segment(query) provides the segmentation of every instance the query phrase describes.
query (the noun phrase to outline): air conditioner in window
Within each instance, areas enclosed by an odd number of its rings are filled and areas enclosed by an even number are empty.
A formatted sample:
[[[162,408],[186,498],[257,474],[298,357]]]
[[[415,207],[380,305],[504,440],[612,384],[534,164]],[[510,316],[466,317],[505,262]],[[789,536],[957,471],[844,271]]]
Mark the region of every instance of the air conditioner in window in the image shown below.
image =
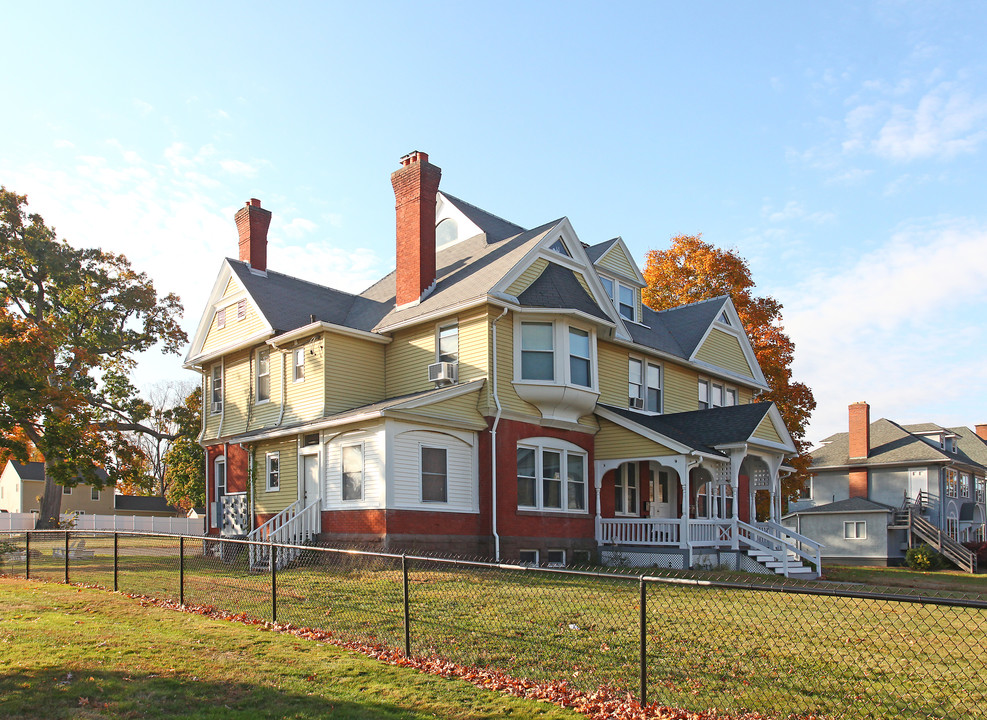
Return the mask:
[[[457,374],[457,364],[452,362],[438,362],[428,366],[428,377],[429,381],[441,386],[455,383]]]
[[[629,399],[629,404],[631,409],[639,410],[643,410],[645,406],[643,398],[639,397],[633,397]]]

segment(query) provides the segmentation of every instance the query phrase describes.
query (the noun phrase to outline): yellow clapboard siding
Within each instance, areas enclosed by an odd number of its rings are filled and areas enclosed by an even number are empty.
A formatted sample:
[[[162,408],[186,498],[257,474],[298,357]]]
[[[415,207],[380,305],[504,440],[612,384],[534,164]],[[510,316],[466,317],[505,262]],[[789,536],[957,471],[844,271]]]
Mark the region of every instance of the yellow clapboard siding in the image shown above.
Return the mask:
[[[325,397],[324,402],[325,414],[329,415],[385,399],[385,345],[341,334],[327,333],[323,337]]]
[[[752,437],[764,440],[780,443],[784,442],[774,426],[769,416],[766,416],[759,424]]]
[[[714,327],[694,357],[699,360],[747,377],[753,378],[753,374],[742,349],[738,338],[715,328]]]
[[[485,307],[480,312],[461,317],[459,324],[459,355],[458,378],[459,382],[466,382],[489,377],[491,371],[490,346],[490,315],[492,310]],[[491,412],[489,383],[483,387],[477,400],[481,413]]]
[[[628,359],[629,355],[627,349],[604,341],[600,341],[597,348],[598,352],[599,372],[600,403],[626,408],[628,400]]]
[[[286,508],[298,499],[298,479],[297,442],[295,437],[279,439],[259,442],[253,446],[253,452],[255,512],[259,514],[277,513]],[[278,452],[280,463],[280,489],[276,491],[267,491],[266,486],[267,482],[266,455],[270,452]]]
[[[574,271],[574,275],[579,283],[586,292],[592,299],[593,295],[590,289],[589,285],[586,279],[582,273],[576,272]]]
[[[323,414],[325,396],[323,335],[309,337],[285,349],[287,374],[286,381],[285,408],[283,424],[316,419]],[[295,352],[299,350],[304,350],[304,379],[295,381]]]
[[[508,295],[518,296],[538,278],[549,264],[547,260],[543,258],[537,258],[511,285],[507,291]]]
[[[748,388],[740,387],[738,389],[738,404],[749,404],[752,400],[753,391]]]
[[[663,409],[666,414],[698,410],[698,375],[695,371],[667,361],[664,365],[664,388]]]
[[[392,343],[385,348],[386,365],[385,397],[395,397],[431,389],[435,384],[428,382],[428,365],[436,361],[435,345],[436,339],[436,325],[430,322],[410,328],[398,330],[394,333]]]
[[[252,391],[250,396],[252,404],[249,415],[248,430],[258,429],[276,426],[281,413],[281,401],[283,393],[283,381],[288,359],[287,353],[268,347],[270,354],[269,400],[262,402],[256,402],[256,383],[257,351],[262,348],[255,348],[252,360],[251,376],[248,381],[248,388]]]
[[[594,456],[596,460],[609,460],[627,458],[637,458],[666,456],[676,454],[673,450],[604,419],[599,419],[600,428],[594,439]]]
[[[409,412],[426,417],[455,422],[467,422],[471,423],[484,422],[484,418],[478,409],[478,403],[480,399],[480,392],[472,392],[465,395],[409,410]]]
[[[247,428],[248,407],[252,401],[250,372],[252,368],[250,351],[241,351],[225,357],[225,372],[224,405],[222,435],[226,436],[244,432]]]
[[[609,250],[597,261],[596,265],[600,267],[622,276],[627,279],[634,279],[638,276],[629,257],[626,256],[618,243],[615,243],[613,247]]]
[[[517,394],[512,383],[514,376],[514,355],[513,338],[514,332],[513,313],[509,313],[497,323],[497,349],[498,383],[497,391],[500,403],[504,411],[529,416],[535,423],[542,417],[537,408],[521,399]]]
[[[231,279],[224,293],[224,301],[219,302],[219,308],[225,308],[226,319],[225,326],[221,328],[217,327],[216,314],[210,319],[210,328],[203,343],[202,352],[208,352],[234,344],[238,341],[254,336],[266,330],[267,325],[263,318],[254,308],[250,302],[246,302],[246,313],[244,319],[238,319],[237,312],[237,302],[230,297],[242,294],[240,287]],[[231,298],[231,302],[225,302],[225,298]]]

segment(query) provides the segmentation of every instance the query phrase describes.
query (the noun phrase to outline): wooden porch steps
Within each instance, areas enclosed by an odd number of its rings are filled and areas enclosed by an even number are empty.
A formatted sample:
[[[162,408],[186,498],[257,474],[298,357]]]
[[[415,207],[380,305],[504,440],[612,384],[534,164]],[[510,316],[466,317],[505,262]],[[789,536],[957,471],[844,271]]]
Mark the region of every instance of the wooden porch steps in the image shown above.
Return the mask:
[[[816,570],[804,564],[795,553],[788,552],[788,577],[796,579],[811,580],[819,577]],[[746,551],[748,556],[768,569],[778,575],[785,576],[785,563],[775,555],[751,549]]]

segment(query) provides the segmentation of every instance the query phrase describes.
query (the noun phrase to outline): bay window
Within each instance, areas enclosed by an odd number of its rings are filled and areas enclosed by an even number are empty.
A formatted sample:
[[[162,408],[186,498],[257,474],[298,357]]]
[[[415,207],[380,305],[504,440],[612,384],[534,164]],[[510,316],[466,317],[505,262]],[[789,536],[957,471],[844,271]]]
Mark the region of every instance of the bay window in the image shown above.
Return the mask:
[[[564,322],[540,321],[522,321],[520,325],[520,372],[517,379],[524,381],[540,381],[591,388],[595,386],[594,368],[595,352],[595,334],[589,330],[570,325]]]
[[[554,337],[553,324],[549,322],[522,322],[521,327],[521,378],[525,380],[541,380],[554,381],[555,377],[554,366]]]
[[[569,347],[570,369],[569,381],[574,384],[586,387],[592,387],[590,352],[590,337],[589,332],[573,327],[569,327]]]

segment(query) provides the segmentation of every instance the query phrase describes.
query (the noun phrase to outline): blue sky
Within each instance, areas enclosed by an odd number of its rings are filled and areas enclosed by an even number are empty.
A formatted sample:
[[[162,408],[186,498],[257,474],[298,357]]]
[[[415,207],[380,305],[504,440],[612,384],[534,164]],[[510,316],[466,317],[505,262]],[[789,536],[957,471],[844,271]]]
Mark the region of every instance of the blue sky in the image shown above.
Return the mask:
[[[154,278],[159,290],[179,292],[186,306],[185,326],[193,331],[223,256],[236,255],[235,209],[254,196],[273,212],[269,266],[349,291],[360,291],[394,266],[393,196],[388,177],[404,153],[420,148],[443,170],[442,189],[529,228],[567,215],[584,243],[622,236],[642,266],[647,249],[665,247],[674,234],[693,233],[748,258],[759,291],[784,303],[786,327],[797,344],[795,376],[813,387],[818,403],[808,438],[814,441],[846,428],[846,405],[867,399],[874,417],[968,425],[987,421],[985,363],[987,288],[987,57],[983,49],[987,5],[976,3],[495,3],[298,3],[286,5],[239,3],[96,3],[8,3],[0,59],[6,69],[0,127],[0,183],[22,194],[70,243],[122,252]],[[187,376],[177,357],[145,357],[135,378],[140,386]]]

